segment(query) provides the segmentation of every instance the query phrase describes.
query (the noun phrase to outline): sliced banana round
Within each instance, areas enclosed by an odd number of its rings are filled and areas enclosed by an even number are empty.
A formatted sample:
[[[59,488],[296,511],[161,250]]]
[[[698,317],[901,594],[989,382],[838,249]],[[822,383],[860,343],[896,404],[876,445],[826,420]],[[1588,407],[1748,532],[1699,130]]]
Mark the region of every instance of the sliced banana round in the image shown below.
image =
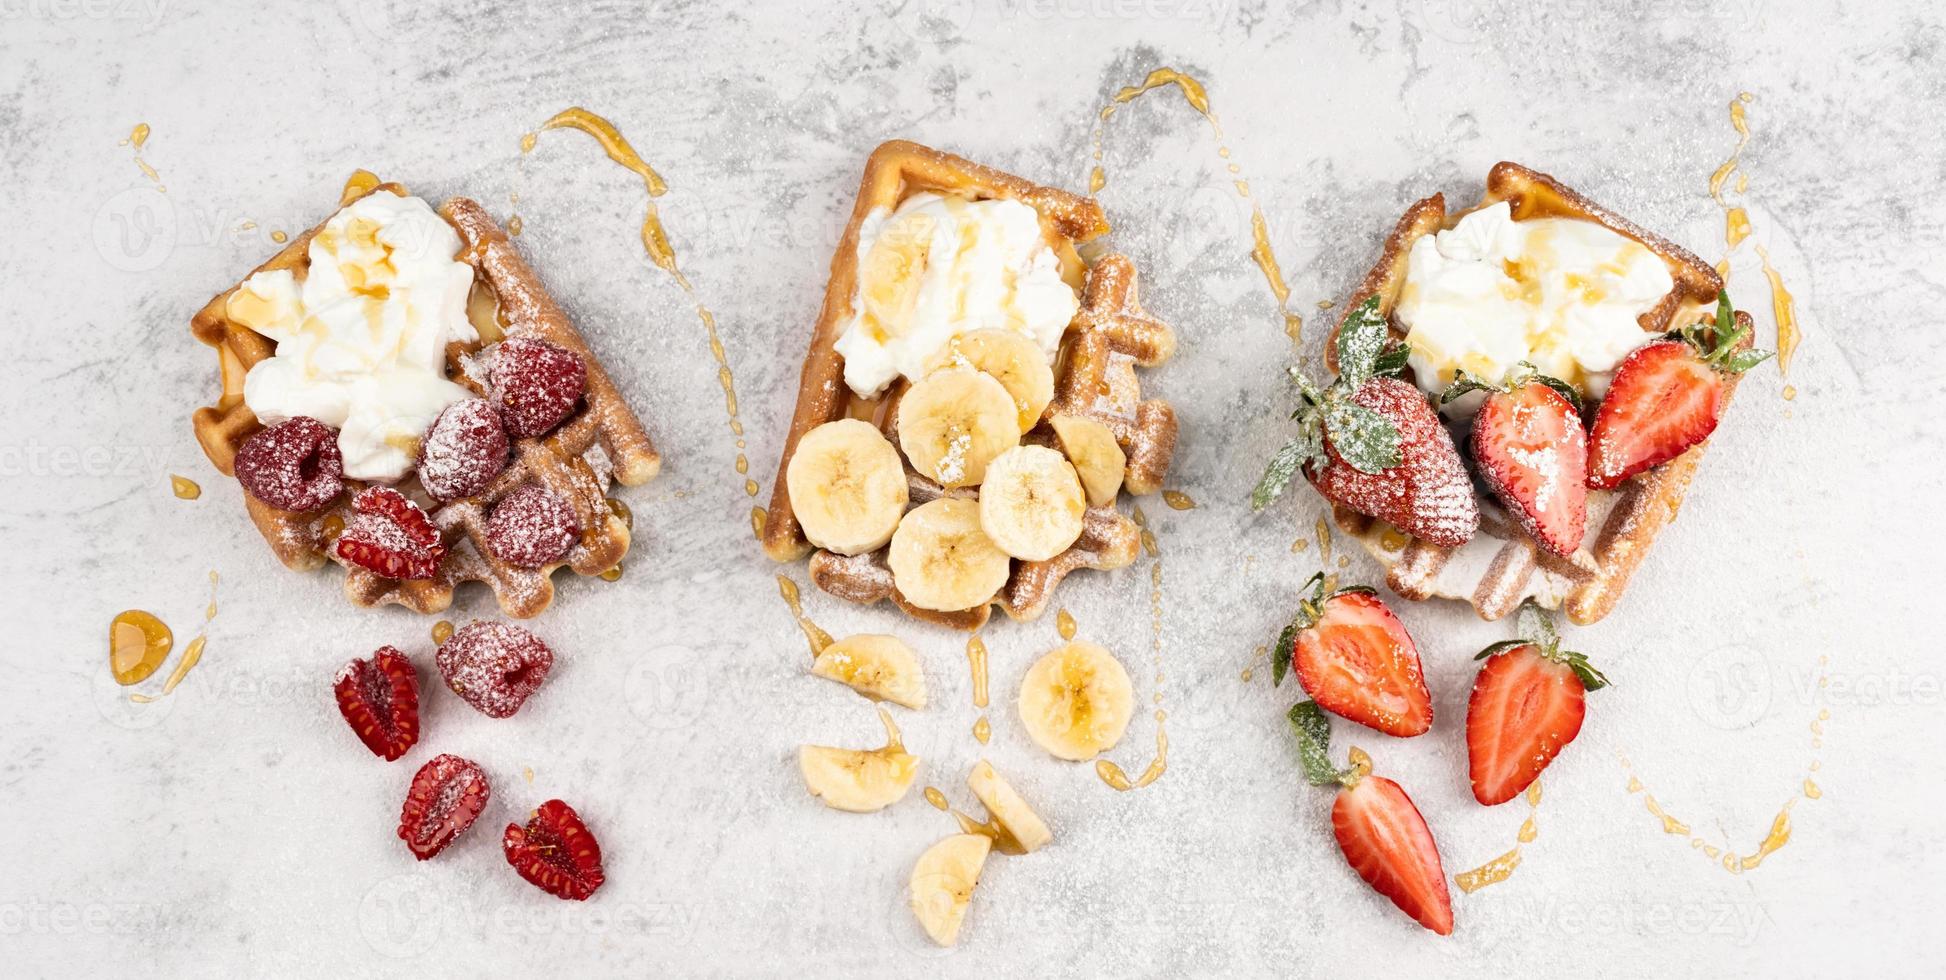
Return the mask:
[[[1015,790],[1002,778],[988,761],[981,759],[967,776],[970,789],[986,808],[993,822],[1018,845],[1020,853],[1030,853],[1052,840],[1052,833],[1044,822]]]
[[[1091,643],[1078,641],[1065,644],[1041,658],[1025,673],[1017,705],[1025,728],[1035,743],[1058,758],[1083,762],[1118,743],[1130,721],[1133,704],[1132,684],[1127,672],[1107,649]]]
[[[955,368],[933,373],[909,387],[896,408],[899,445],[918,472],[948,488],[980,485],[990,460],[1017,444],[1021,435],[1014,399],[1003,385],[990,375],[966,368]]]
[[[978,499],[981,527],[997,546],[1012,557],[1030,561],[1046,561],[1065,551],[1082,533],[1086,500],[1074,466],[1059,452],[1042,446],[1015,446],[990,462]]]
[[[904,751],[897,729],[888,712],[882,706],[878,712],[887,732],[887,744],[879,749],[865,750],[806,745],[799,748],[800,770],[809,792],[830,808],[851,812],[873,812],[902,799],[913,783],[919,767],[919,758]]]
[[[1016,406],[1019,430],[1023,434],[1033,428],[1053,398],[1055,377],[1046,355],[1033,339],[1015,330],[995,327],[977,330],[956,336],[927,360],[927,371],[935,371],[956,368],[970,368],[993,376],[1009,392]]]
[[[914,651],[897,637],[881,634],[858,634],[835,641],[818,654],[811,669],[814,675],[838,681],[868,698],[893,702],[912,709],[923,708],[927,700],[923,670]]]
[[[1095,419],[1077,415],[1055,415],[1049,419],[1062,451],[1073,464],[1091,506],[1107,506],[1114,501],[1122,486],[1126,464],[1126,455],[1107,425]]]
[[[915,864],[909,880],[910,902],[916,918],[929,937],[941,947],[955,944],[975,887],[992,846],[990,838],[981,834],[958,834],[943,839],[926,850]]]
[[[819,547],[841,555],[856,555],[875,550],[889,541],[908,503],[908,483],[897,451],[876,427],[867,421],[848,418],[822,424],[802,436],[787,468],[786,481],[792,509],[809,542]]]
[[[1011,571],[1009,556],[994,544],[981,527],[979,502],[960,498],[939,498],[908,511],[891,538],[888,560],[897,589],[913,606],[934,611],[958,611],[976,608],[992,599],[1006,583]]]

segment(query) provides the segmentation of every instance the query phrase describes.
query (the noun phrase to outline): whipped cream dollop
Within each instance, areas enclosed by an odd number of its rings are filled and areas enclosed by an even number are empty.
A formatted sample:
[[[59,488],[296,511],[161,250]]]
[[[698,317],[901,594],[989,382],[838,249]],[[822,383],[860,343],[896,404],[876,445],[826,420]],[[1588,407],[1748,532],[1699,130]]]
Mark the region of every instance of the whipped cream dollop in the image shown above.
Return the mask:
[[[851,317],[834,347],[843,356],[845,383],[860,397],[875,397],[897,376],[916,381],[927,373],[928,361],[958,335],[994,326],[1014,330],[1035,340],[1052,364],[1063,334],[1079,306],[1076,293],[1061,276],[1060,262],[1043,237],[1036,210],[1013,200],[970,200],[923,191],[907,197],[895,210],[876,209],[862,222],[857,247],[858,278]]]
[[[1664,261],[1642,244],[1595,222],[1568,218],[1513,219],[1505,201],[1463,216],[1453,228],[1417,239],[1409,252],[1406,280],[1393,314],[1407,332],[1411,366],[1419,385],[1431,394],[1445,390],[1460,369],[1490,383],[1503,383],[1522,360],[1599,398],[1615,368],[1628,353],[1651,338],[1636,319],[1655,306],[1674,286]],[[1480,401],[1477,393],[1447,406],[1464,414]]]
[[[462,245],[456,232],[424,200],[380,190],[338,211],[308,243],[309,268],[301,281],[289,270],[262,271],[248,278],[227,302],[228,317],[277,342],[276,354],[253,365],[244,382],[244,402],[266,424],[306,415],[336,428],[346,477],[394,482],[411,470],[424,434],[444,406],[473,396],[446,376],[444,352],[448,342],[478,339],[465,311],[474,276],[471,267],[455,259]]]

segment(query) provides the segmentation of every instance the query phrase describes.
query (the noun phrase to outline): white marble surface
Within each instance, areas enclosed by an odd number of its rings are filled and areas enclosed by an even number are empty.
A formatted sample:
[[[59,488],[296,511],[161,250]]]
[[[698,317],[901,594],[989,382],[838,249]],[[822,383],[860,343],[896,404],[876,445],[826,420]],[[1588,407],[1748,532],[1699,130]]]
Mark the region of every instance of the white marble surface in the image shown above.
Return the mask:
[[[559,970],[657,975],[1508,975],[1622,976],[1920,972],[1942,895],[1942,697],[1936,612],[1942,441],[1939,306],[1946,289],[1943,21],[1930,3],[1572,3],[1540,26],[1505,3],[1192,0],[924,0],[823,9],[705,3],[343,2],[279,6],[158,0],[15,0],[0,6],[0,284],[8,325],[0,430],[9,650],[0,692],[0,945],[9,975],[462,975]],[[1509,881],[1457,900],[1458,932],[1441,940],[1408,923],[1348,873],[1327,832],[1328,795],[1300,784],[1282,717],[1296,691],[1239,679],[1318,555],[1290,549],[1321,510],[1310,494],[1253,518],[1240,501],[1282,431],[1289,346],[1249,252],[1248,221],[1202,123],[1175,97],[1147,99],[1115,118],[1103,202],[1183,351],[1148,382],[1185,420],[1174,483],[1203,504],[1185,513],[1149,504],[1166,560],[1161,652],[1173,755],[1160,783],[1128,795],[1034,749],[1008,708],[1021,671],[1056,639],[1053,622],[994,627],[993,758],[1050,819],[1058,839],[1045,853],[991,864],[959,950],[928,948],[901,903],[911,860],[950,824],[918,798],[867,817],[825,811],[802,792],[792,755],[801,740],[868,742],[877,724],[864,701],[817,679],[750,533],[713,364],[681,293],[640,251],[641,185],[574,133],[548,133],[523,161],[518,136],[574,103],[610,116],[669,179],[663,210],[689,276],[721,318],[758,474],[767,484],[796,388],[797,359],[865,153],[882,138],[911,136],[1050,182],[1085,187],[1091,126],[1105,97],[1164,63],[1203,77],[1282,258],[1296,309],[1345,294],[1404,204],[1437,189],[1468,201],[1496,159],[1540,166],[1714,259],[1723,224],[1704,182],[1734,143],[1725,105],[1751,91],[1747,201],[1760,243],[1797,293],[1806,330],[1786,404],[1774,364],[1744,387],[1683,511],[1613,617],[1572,637],[1617,683],[1593,697],[1587,730],[1546,776],[1538,837]],[[659,482],[627,494],[642,532],[622,582],[572,581],[535,626],[561,653],[557,673],[517,719],[493,722],[433,689],[421,747],[389,766],[354,744],[326,690],[335,666],[391,642],[430,665],[429,619],[346,606],[335,576],[279,568],[192,440],[187,415],[212,396],[214,359],[185,329],[193,310],[271,251],[270,230],[307,227],[361,165],[436,197],[464,193],[526,220],[520,243],[648,420],[669,462]],[[1337,727],[1412,790],[1455,873],[1506,850],[1524,813],[1471,802],[1460,730],[1473,650],[1505,634],[1452,606],[1407,606],[1437,698],[1433,733],[1406,743]],[[964,806],[974,718],[960,638],[810,594],[810,613],[834,632],[897,629],[925,656],[936,705],[900,716],[932,782]],[[572,800],[603,840],[611,882],[585,906],[554,901],[515,878],[497,854],[498,828],[550,795]],[[172,698],[133,706],[105,675],[103,626],[117,610],[143,606],[193,634],[211,568],[224,576],[205,661]],[[392,835],[411,769],[438,750],[477,758],[495,780],[494,803],[468,838],[421,867]],[[1146,562],[1073,580],[1060,600],[1151,689]],[[1790,844],[1739,877],[1668,834],[1628,789],[1623,752],[1658,800],[1708,842],[1750,853],[1816,759],[1822,799],[1797,799]],[[1762,278],[1749,244],[1735,258],[1734,294],[1772,329]],[[1143,717],[1112,756],[1133,771],[1148,762],[1153,725]],[[161,195],[120,140],[143,121]],[[171,471],[203,481],[200,501],[170,496]],[[453,615],[493,614],[477,591]]]

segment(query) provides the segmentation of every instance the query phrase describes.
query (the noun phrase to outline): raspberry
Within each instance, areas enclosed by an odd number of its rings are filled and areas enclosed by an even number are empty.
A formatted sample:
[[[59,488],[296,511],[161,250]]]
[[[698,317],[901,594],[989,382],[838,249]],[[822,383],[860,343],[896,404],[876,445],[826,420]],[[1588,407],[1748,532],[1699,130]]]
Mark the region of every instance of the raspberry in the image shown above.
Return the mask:
[[[503,718],[514,715],[546,679],[553,663],[553,652],[535,635],[520,627],[497,622],[475,621],[457,631],[436,649],[435,664],[451,690],[488,717]]]
[[[430,579],[435,575],[446,553],[439,534],[423,510],[396,490],[381,486],[372,486],[359,493],[352,501],[356,515],[337,540],[334,550],[341,559],[395,580]]]
[[[501,343],[490,360],[489,379],[493,402],[501,413],[507,432],[515,438],[535,438],[547,434],[570,415],[584,392],[586,384],[586,368],[581,358],[574,352],[544,340],[516,337]]]
[[[339,672],[334,681],[334,691],[340,712],[364,744],[375,754],[388,761],[399,759],[417,742],[420,731],[417,675],[409,659],[395,647],[385,646],[376,651],[370,659],[349,661]]]
[[[526,484],[502,499],[494,508],[488,518],[485,533],[489,550],[500,559],[518,567],[535,568],[560,560],[579,539],[579,524],[573,509],[568,502],[539,484]]]
[[[509,824],[503,833],[503,851],[507,860],[523,878],[543,890],[560,898],[585,901],[605,880],[599,844],[571,806],[558,799],[550,799],[535,810],[526,825]]]
[[[487,401],[479,399],[469,399],[447,406],[431,425],[422,444],[418,467],[421,482],[432,496],[443,501],[480,494],[507,465],[509,441],[498,414]]]
[[[333,430],[312,417],[294,417],[256,432],[243,443],[234,459],[234,474],[246,492],[260,501],[278,509],[299,512],[317,510],[334,500],[344,489],[342,459]]]
[[[415,775],[402,809],[398,835],[421,862],[433,857],[471,826],[490,798],[490,786],[483,770],[474,762],[454,755],[442,754],[427,762]]]

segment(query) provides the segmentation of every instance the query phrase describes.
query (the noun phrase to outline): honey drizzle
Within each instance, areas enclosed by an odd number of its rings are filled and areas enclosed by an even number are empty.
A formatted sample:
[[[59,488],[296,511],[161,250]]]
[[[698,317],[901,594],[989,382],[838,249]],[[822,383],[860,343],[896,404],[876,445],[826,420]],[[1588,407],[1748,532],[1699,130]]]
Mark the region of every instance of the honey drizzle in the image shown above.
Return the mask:
[[[1166,505],[1175,510],[1182,511],[1194,509],[1197,505],[1196,501],[1187,494],[1179,491],[1171,490],[1163,490],[1162,497]]]
[[[1163,617],[1163,565],[1158,542],[1142,509],[1138,506],[1133,509],[1133,519],[1140,529],[1142,545],[1152,559],[1150,566],[1150,596],[1152,639],[1152,659],[1155,688],[1152,700],[1155,706],[1153,717],[1156,724],[1155,756],[1138,778],[1132,781],[1119,765],[1107,758],[1097,759],[1096,771],[1099,778],[1113,789],[1124,792],[1149,786],[1166,773],[1169,744],[1166,729],[1167,714],[1163,707],[1162,637]]]
[[[165,682],[161,691],[162,696],[171,695],[178,686],[199,663],[205,650],[209,627],[217,613],[216,591],[219,583],[219,574],[213,570],[208,573],[210,588],[210,599],[206,607],[205,616],[198,634],[186,645],[177,665]]]
[[[166,661],[174,646],[174,636],[168,625],[147,611],[131,609],[118,614],[111,620],[109,635],[110,669],[118,684],[129,686],[145,681]]]
[[[779,574],[776,578],[780,595],[789,609],[797,625],[804,635],[813,659],[834,641],[831,636],[807,617],[803,611],[798,584],[787,575]]]
[[[1534,841],[1538,835],[1536,815],[1542,796],[1541,784],[1537,779],[1523,794],[1528,806],[1528,812],[1516,836],[1516,842],[1511,849],[1480,866],[1454,876],[1454,881],[1463,893],[1471,894],[1485,887],[1505,881],[1520,865],[1522,858],[1522,847]]]
[[[951,806],[941,790],[932,786],[926,786],[922,794],[926,801],[940,811],[948,811]]]
[[[1056,622],[1058,635],[1065,641],[1073,641],[1078,631],[1078,626],[1072,614],[1065,608],[1061,608],[1057,613]]]
[[[977,633],[968,639],[966,649],[971,676],[973,705],[977,708],[984,709],[989,705],[988,690],[988,650],[981,637]]]
[[[642,245],[651,262],[669,274],[694,306],[696,315],[704,330],[723,394],[728,425],[734,440],[736,472],[741,476],[748,472],[747,446],[731,364],[717,327],[715,314],[701,300],[696,290],[679,266],[677,256],[661,220],[656,200],[668,191],[666,181],[640,155],[612,122],[579,106],[566,108],[520,139],[522,157],[534,151],[540,131],[570,128],[592,137],[612,161],[641,177],[647,194],[646,211],[641,230]],[[750,516],[754,536],[760,537],[766,516],[761,508],[753,505]],[[754,500],[760,490],[759,484],[745,476],[742,481],[745,495]]]
[[[431,639],[436,645],[442,644],[451,637],[455,628],[453,622],[446,620],[440,620],[434,624],[431,630]]]
[[[973,737],[983,746],[989,742],[991,735],[991,725],[987,715],[982,714],[976,721],[972,731]]]
[[[134,161],[141,173],[155,185],[158,192],[166,193],[166,188],[161,182],[159,172],[143,158],[142,152],[151,134],[151,128],[146,122],[138,122],[131,130],[129,136],[123,139],[118,145],[131,147]]]
[[[201,493],[201,487],[195,481],[183,476],[171,474],[170,478],[173,495],[180,499],[187,500],[195,500],[199,498]]]
[[[1273,247],[1261,206],[1253,197],[1229,146],[1220,122],[1211,107],[1206,89],[1200,81],[1173,68],[1159,67],[1148,74],[1140,84],[1122,87],[1098,112],[1092,135],[1092,163],[1089,179],[1089,194],[1097,194],[1106,186],[1107,178],[1103,163],[1106,125],[1121,107],[1151,91],[1174,85],[1186,102],[1208,122],[1218,153],[1238,195],[1250,203],[1253,245],[1251,254],[1275,300],[1287,334],[1295,345],[1301,341],[1302,317],[1288,307],[1289,289]]]
[[[1723,191],[1733,174],[1736,178],[1735,193],[1745,195],[1749,185],[1747,173],[1741,170],[1741,155],[1751,137],[1745,107],[1753,101],[1752,93],[1740,92],[1729,104],[1730,121],[1739,138],[1730,155],[1711,175],[1708,185],[1711,198],[1724,210],[1726,253],[1716,270],[1728,283],[1729,257],[1753,232],[1746,206],[1729,202]],[[1756,248],[1770,289],[1773,317],[1777,331],[1777,360],[1780,376],[1786,381],[1781,393],[1786,400],[1794,400],[1797,390],[1788,382],[1793,356],[1801,339],[1801,328],[1796,317],[1794,297],[1771,262],[1766,248],[1759,244]]]

